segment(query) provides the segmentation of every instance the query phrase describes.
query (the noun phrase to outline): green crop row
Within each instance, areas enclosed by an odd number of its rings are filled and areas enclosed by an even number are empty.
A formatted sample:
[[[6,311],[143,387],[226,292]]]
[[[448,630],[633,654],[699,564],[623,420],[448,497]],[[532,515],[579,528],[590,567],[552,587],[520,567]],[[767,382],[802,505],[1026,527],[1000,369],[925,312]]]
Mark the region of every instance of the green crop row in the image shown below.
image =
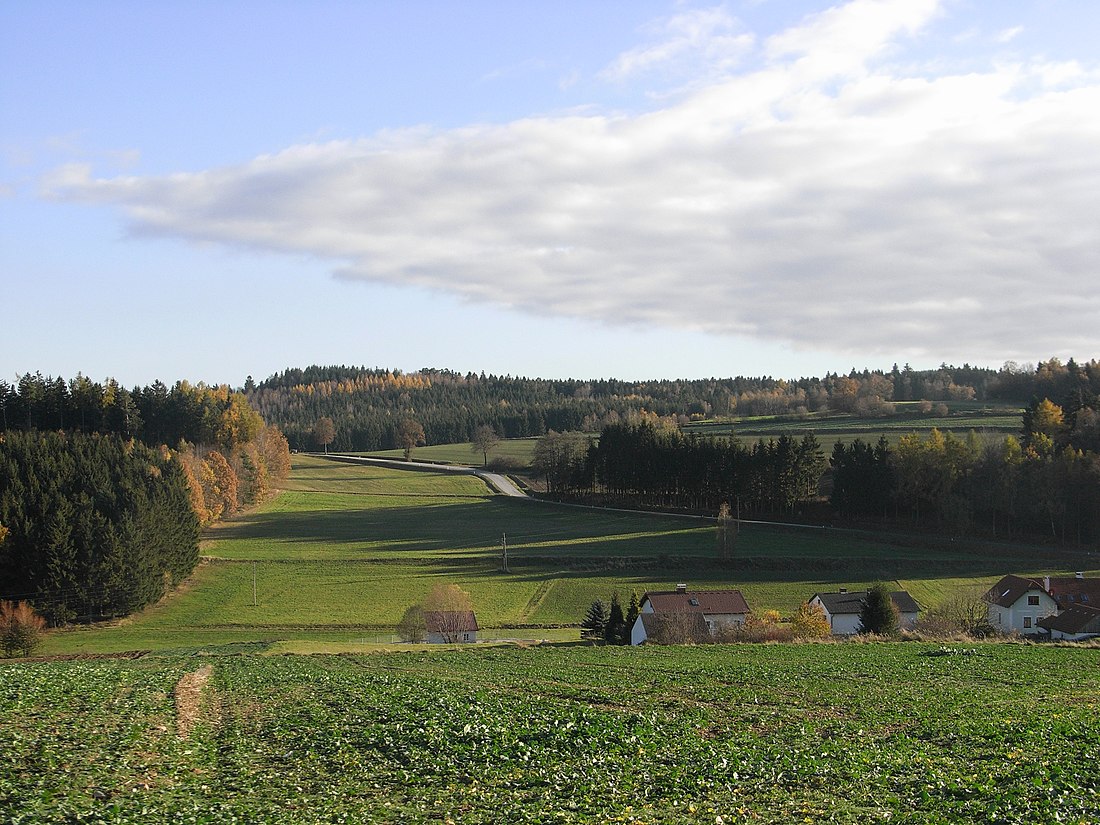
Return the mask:
[[[0,666],[0,727],[6,732],[0,769],[0,815],[7,822],[648,822],[1094,822],[1100,808],[1095,767],[1100,760],[1100,650],[987,644],[956,651],[907,643],[683,648],[533,648],[350,657],[216,657],[196,727],[188,740],[176,735],[171,689],[177,678],[203,661],[177,658]]]

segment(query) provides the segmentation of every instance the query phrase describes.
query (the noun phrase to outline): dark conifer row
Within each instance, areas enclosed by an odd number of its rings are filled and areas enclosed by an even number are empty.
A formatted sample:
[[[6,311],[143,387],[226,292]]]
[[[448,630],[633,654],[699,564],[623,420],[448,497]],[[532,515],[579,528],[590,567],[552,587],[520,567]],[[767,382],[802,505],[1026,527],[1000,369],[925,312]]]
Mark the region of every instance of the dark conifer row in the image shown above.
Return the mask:
[[[191,572],[198,559],[198,521],[191,506],[189,489],[181,461],[166,449],[155,449],[115,436],[8,431],[0,437],[0,597],[29,600],[52,621],[122,616],[150,603]]]

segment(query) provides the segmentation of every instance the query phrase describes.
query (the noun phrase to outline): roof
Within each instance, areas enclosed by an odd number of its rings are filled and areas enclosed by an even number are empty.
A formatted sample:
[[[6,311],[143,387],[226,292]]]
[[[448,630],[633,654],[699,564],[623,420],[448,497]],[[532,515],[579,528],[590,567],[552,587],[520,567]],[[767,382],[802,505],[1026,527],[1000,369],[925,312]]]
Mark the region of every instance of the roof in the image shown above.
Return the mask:
[[[1062,608],[1077,603],[1100,607],[1100,579],[1096,578],[1058,577],[1051,576],[1050,579],[1049,592]]]
[[[855,614],[861,613],[863,605],[869,591],[850,591],[842,593],[817,593],[810,599],[817,598],[830,615]],[[907,591],[894,591],[890,595],[892,601],[899,612],[904,614],[920,612],[920,607]]]
[[[1100,633],[1100,608],[1090,607],[1079,603],[1068,607],[1058,615],[1045,617],[1038,620],[1035,624],[1047,630],[1056,630],[1060,632],[1072,634],[1083,633]]]
[[[726,590],[664,591],[646,592],[641,602],[649,601],[655,613],[673,613],[686,612],[710,615],[735,614],[746,614],[752,612],[739,589]]]
[[[435,633],[448,632],[466,632],[479,630],[473,611],[425,611],[424,615],[426,631]]]
[[[1013,575],[1006,575],[994,585],[985,595],[985,600],[990,603],[1002,607],[1010,607],[1014,604],[1024,595],[1030,591],[1035,590],[1046,592],[1046,588],[1041,580],[1034,578],[1026,578]]]

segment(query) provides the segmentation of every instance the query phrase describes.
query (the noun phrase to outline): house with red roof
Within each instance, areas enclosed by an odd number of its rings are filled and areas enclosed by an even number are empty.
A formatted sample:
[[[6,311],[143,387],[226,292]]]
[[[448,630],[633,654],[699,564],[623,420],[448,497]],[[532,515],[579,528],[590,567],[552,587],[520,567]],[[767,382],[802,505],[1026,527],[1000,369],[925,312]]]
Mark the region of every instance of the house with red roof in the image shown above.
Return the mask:
[[[688,590],[687,584],[678,584],[675,591],[651,591],[644,594],[639,607],[639,614],[631,630],[631,644],[636,645],[648,641],[663,643],[682,643],[706,638],[743,625],[751,611],[740,590]]]

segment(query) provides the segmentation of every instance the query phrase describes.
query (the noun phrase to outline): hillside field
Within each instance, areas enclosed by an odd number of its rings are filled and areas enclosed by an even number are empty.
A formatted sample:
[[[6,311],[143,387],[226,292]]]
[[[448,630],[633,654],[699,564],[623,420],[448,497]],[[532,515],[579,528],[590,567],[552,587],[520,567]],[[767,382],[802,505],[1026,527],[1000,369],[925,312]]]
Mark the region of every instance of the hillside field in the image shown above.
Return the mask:
[[[596,510],[495,496],[475,477],[358,466],[297,454],[287,489],[267,504],[207,531],[201,550],[205,559],[188,582],[159,604],[116,625],[52,632],[43,647],[44,654],[168,649],[251,641],[317,644],[320,651],[396,641],[392,629],[407,606],[421,601],[435,582],[452,582],[470,592],[482,631],[481,638],[577,639],[577,627],[592,600],[672,588],[681,581],[693,587],[739,587],[754,610],[775,609],[787,616],[817,591],[864,587],[877,580],[896,582],[929,608],[961,586],[987,586],[1004,573],[1067,572],[1082,568],[1083,557],[1046,548],[883,536],[828,529],[743,524],[731,561],[718,560],[713,520]],[[500,572],[501,535],[507,538],[510,571]]]
[[[150,656],[129,660],[0,663],[0,819],[6,822],[533,823],[629,822],[634,823],[975,823],[1094,823],[1100,809],[1095,765],[1100,764],[1100,649],[989,643],[950,649],[915,643],[835,644],[710,646],[691,648],[536,647],[358,656],[279,656],[245,655]]]

